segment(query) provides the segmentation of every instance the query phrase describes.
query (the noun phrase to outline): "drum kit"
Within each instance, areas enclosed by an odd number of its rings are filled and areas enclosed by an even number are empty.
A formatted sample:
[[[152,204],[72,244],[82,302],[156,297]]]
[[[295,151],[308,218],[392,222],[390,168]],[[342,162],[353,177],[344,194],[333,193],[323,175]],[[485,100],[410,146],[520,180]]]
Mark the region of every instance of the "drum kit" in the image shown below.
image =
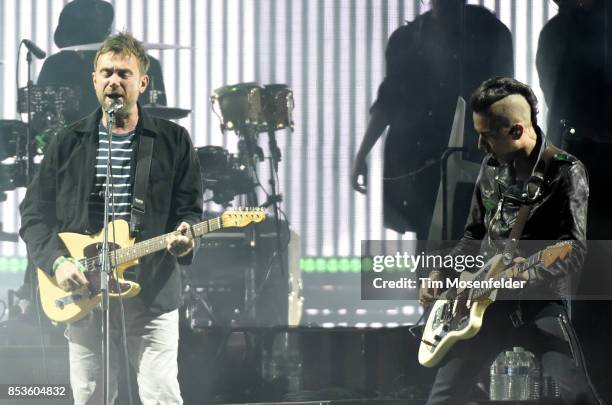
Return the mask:
[[[293,94],[290,88],[283,84],[271,84],[263,86],[253,82],[224,86],[216,89],[211,97],[212,109],[219,118],[221,131],[234,131],[239,138],[238,152],[235,156],[220,146],[207,146],[196,148],[203,174],[204,188],[213,191],[212,201],[226,205],[236,196],[247,194],[250,205],[255,205],[255,164],[264,160],[263,150],[257,145],[259,133],[268,132],[271,165],[276,171],[281,157],[274,135],[275,130],[293,129],[294,125],[291,114],[294,107]],[[78,111],[81,95],[79,91],[67,85],[35,85],[30,82],[28,86],[18,89],[17,109],[19,113],[29,113],[29,122],[13,120],[0,120],[0,192],[26,186],[31,172],[37,168],[34,162],[42,158],[50,142],[65,124],[65,114]],[[160,93],[151,82],[149,102],[141,107],[151,115],[167,119],[179,119],[187,117],[191,110],[157,104]],[[95,51],[100,48],[101,42],[64,47],[61,51]],[[169,44],[143,43],[145,49],[188,49],[189,47]],[[28,144],[28,126],[30,131]]]
[[[37,166],[34,162],[39,161],[44,154],[49,143],[66,124],[65,119],[65,114],[79,111],[80,91],[67,85],[35,85],[29,82],[29,86],[18,88],[17,112],[23,114],[29,113],[29,123],[16,120],[0,120],[0,193],[12,190],[18,187],[25,187],[31,177],[30,172],[35,171]],[[152,116],[168,119],[179,119],[187,117],[191,110],[156,104],[161,92],[151,87],[149,103],[141,107]],[[96,51],[101,47],[102,43],[90,43],[62,48],[61,51]],[[188,49],[189,47],[171,44],[143,43],[145,49]],[[28,124],[30,128],[30,144],[27,148]],[[26,169],[27,165],[32,165],[33,170]]]
[[[31,114],[30,127],[32,131],[31,143],[28,148],[27,141],[28,123],[17,120],[0,120],[0,174],[0,192],[13,190],[18,187],[25,187],[28,182],[26,170],[27,165],[31,164],[43,155],[49,142],[64,125],[64,113],[76,111],[79,105],[79,93],[68,86],[41,86],[32,85],[18,89],[17,112],[28,113],[28,98],[29,100],[29,110]]]
[[[213,246],[221,252],[221,256],[231,258],[223,265],[223,275],[218,279],[190,283],[188,290],[192,292],[186,299],[186,314],[190,325],[235,327],[239,328],[266,324],[268,318],[263,313],[261,304],[266,301],[262,292],[281,291],[280,296],[288,292],[281,287],[286,284],[288,272],[285,259],[288,242],[288,221],[281,221],[279,204],[283,199],[276,189],[276,182],[281,154],[276,142],[275,134],[277,130],[293,130],[292,112],[294,107],[293,94],[290,88],[283,84],[260,85],[254,81],[219,87],[211,96],[212,110],[218,116],[222,133],[233,132],[238,136],[237,154],[231,154],[224,147],[212,145],[196,148],[201,167],[204,189],[212,192],[213,197],[208,200],[224,206],[231,205],[235,200],[238,205],[254,207],[271,207],[274,214],[269,224],[274,227],[274,233],[266,232],[276,239],[268,248],[264,248],[262,228],[250,226],[234,240],[217,238],[204,243],[205,249]],[[262,203],[257,201],[256,188],[261,185],[256,165],[264,160],[264,151],[259,145],[259,133],[268,133],[269,183],[270,187],[266,192],[267,200]],[[270,277],[273,263],[278,263],[279,274]],[[270,280],[277,280],[279,288],[264,288],[265,283],[274,283]],[[227,268],[234,268],[239,271],[230,276]],[[223,302],[216,291],[225,290]],[[240,246],[241,258],[236,256],[236,246]],[[233,308],[230,314],[220,308]],[[207,250],[207,263],[211,252]],[[188,273],[188,279],[195,280]],[[273,301],[278,304],[283,299]]]
[[[291,114],[294,107],[293,94],[290,88],[283,84],[273,84],[262,86],[253,82],[225,86],[216,89],[211,97],[212,109],[219,119],[221,132],[234,131],[239,138],[237,155],[230,154],[224,148],[217,146],[204,146],[197,149],[204,181],[204,187],[213,191],[213,201],[220,204],[228,204],[236,195],[247,194],[247,204],[252,206],[257,205],[254,189],[256,184],[255,164],[264,160],[263,150],[258,146],[258,134],[264,132],[268,134],[271,169],[278,170],[278,163],[281,158],[274,134],[277,130],[288,129],[293,130],[294,125]],[[280,200],[276,193],[274,180],[275,176],[272,172],[270,181],[273,188],[270,198],[275,199],[264,204],[270,205]]]

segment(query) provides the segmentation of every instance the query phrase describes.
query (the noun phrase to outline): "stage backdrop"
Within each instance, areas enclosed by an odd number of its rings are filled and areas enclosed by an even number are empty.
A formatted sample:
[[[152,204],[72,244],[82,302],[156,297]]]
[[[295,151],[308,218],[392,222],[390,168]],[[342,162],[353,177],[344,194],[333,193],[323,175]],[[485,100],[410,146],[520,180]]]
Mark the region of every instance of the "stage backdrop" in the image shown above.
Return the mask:
[[[189,46],[186,50],[151,51],[162,63],[169,105],[191,109],[190,117],[178,121],[189,130],[196,146],[221,145],[235,151],[236,136],[232,133],[222,135],[218,120],[211,110],[209,98],[214,89],[227,84],[256,81],[261,84],[287,83],[295,93],[295,132],[282,131],[277,134],[283,156],[280,166],[280,187],[284,197],[284,209],[293,227],[301,236],[302,256],[344,257],[358,255],[360,239],[397,239],[402,237],[383,228],[381,214],[381,141],[371,156],[371,191],[367,197],[352,191],[349,181],[352,159],[363,135],[370,105],[384,73],[384,50],[388,36],[395,28],[428,9],[429,1],[405,0],[112,0],[115,10],[114,30],[129,30],[142,41]],[[58,51],[52,39],[60,12],[66,0],[0,0],[1,37],[0,42],[0,84],[0,119],[15,119],[17,45],[22,38],[29,38],[50,54]],[[494,11],[513,33],[515,46],[516,77],[539,89],[534,63],[538,34],[544,23],[557,12],[551,0],[481,0],[468,2],[483,5]],[[0,205],[1,219],[4,231],[17,231],[19,223],[17,207],[24,190],[7,193],[7,200]],[[5,256],[24,255],[23,244],[3,243],[0,253]],[[25,53],[21,52],[19,87],[26,84]],[[267,188],[268,172],[262,166],[261,182]],[[33,66],[34,79],[43,64],[36,59]],[[263,134],[262,143],[266,151],[267,137]]]

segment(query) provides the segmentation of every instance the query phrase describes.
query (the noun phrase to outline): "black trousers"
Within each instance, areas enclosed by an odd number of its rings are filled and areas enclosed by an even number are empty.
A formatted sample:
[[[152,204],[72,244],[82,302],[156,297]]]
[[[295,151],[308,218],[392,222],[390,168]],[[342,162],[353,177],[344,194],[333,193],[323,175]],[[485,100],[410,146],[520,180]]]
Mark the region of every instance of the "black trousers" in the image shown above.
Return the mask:
[[[474,338],[456,343],[443,360],[436,376],[427,404],[461,405],[467,403],[479,376],[485,367],[488,367],[499,353],[514,346],[521,346],[534,353],[539,360],[544,373],[553,377],[559,386],[565,404],[586,405],[597,405],[601,404],[597,394],[590,383],[576,336],[570,323],[564,306],[559,302],[522,301],[521,303],[506,301],[493,303],[486,312],[481,330]],[[520,306],[524,323],[516,328],[510,318],[511,313]]]

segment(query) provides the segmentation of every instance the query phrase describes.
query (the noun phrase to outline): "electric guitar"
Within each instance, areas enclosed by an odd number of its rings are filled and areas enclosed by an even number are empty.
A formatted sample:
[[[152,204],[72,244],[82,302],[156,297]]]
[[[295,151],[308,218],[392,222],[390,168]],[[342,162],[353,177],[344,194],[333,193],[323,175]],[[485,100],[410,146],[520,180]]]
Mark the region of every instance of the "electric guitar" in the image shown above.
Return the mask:
[[[499,289],[486,287],[476,288],[465,288],[457,287],[443,292],[434,303],[426,323],[421,340],[418,356],[419,363],[426,367],[432,367],[439,363],[452,346],[459,340],[466,340],[471,338],[479,332],[485,312],[488,306],[495,301]],[[510,279],[514,271],[523,272],[541,263],[547,268],[559,260],[564,260],[572,249],[572,241],[564,241],[541,250],[531,256],[524,262],[515,264],[509,267],[503,264],[502,254],[495,255],[478,271],[474,273],[463,271],[459,277],[460,283],[466,281],[465,285],[475,285],[474,281]]]
[[[86,235],[66,232],[57,234],[67,247],[72,258],[78,260],[84,269],[84,273],[89,282],[89,286],[83,286],[72,291],[65,291],[57,283],[54,277],[37,268],[37,274],[42,307],[46,315],[54,322],[74,322],[84,317],[101,302],[100,282],[101,254],[103,235],[102,231],[94,235]],[[136,243],[130,236],[128,223],[122,219],[110,223],[108,234],[117,236],[114,242],[109,242],[109,262],[112,268],[116,268],[117,279],[113,273],[109,279],[108,289],[110,298],[131,298],[137,295],[141,288],[138,283],[124,279],[124,271],[137,264],[139,258],[166,248],[166,239],[169,235],[179,233],[176,231]],[[195,238],[222,228],[242,227],[263,221],[267,215],[261,210],[225,211],[221,216],[193,225],[192,229]]]

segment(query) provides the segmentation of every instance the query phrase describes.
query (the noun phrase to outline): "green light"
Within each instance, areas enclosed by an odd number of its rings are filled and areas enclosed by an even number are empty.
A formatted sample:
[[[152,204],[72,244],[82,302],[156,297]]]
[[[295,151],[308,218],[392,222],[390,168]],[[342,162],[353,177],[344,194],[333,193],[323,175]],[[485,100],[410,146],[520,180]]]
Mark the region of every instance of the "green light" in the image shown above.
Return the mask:
[[[327,271],[333,273],[339,272],[338,271],[338,260],[335,258],[331,258],[327,260]]]
[[[341,273],[342,272],[347,272],[351,271],[351,264],[349,259],[347,258],[340,258],[339,262],[338,263],[338,267]]]
[[[368,272],[372,271],[373,263],[373,261],[371,257],[364,257],[361,260],[360,272]]]
[[[19,273],[24,272],[27,266],[27,260],[25,257],[14,256],[10,257],[0,257],[0,273]]]
[[[313,259],[311,258],[301,258],[300,261],[300,266],[302,271],[307,272],[313,272],[315,268],[315,263]]]
[[[315,265],[316,271],[321,272],[326,272],[327,268],[327,259],[325,258],[317,258],[315,261]]]
[[[325,273],[329,274],[344,273],[359,273],[361,270],[361,257],[304,257],[300,259],[300,268],[303,273]]]

